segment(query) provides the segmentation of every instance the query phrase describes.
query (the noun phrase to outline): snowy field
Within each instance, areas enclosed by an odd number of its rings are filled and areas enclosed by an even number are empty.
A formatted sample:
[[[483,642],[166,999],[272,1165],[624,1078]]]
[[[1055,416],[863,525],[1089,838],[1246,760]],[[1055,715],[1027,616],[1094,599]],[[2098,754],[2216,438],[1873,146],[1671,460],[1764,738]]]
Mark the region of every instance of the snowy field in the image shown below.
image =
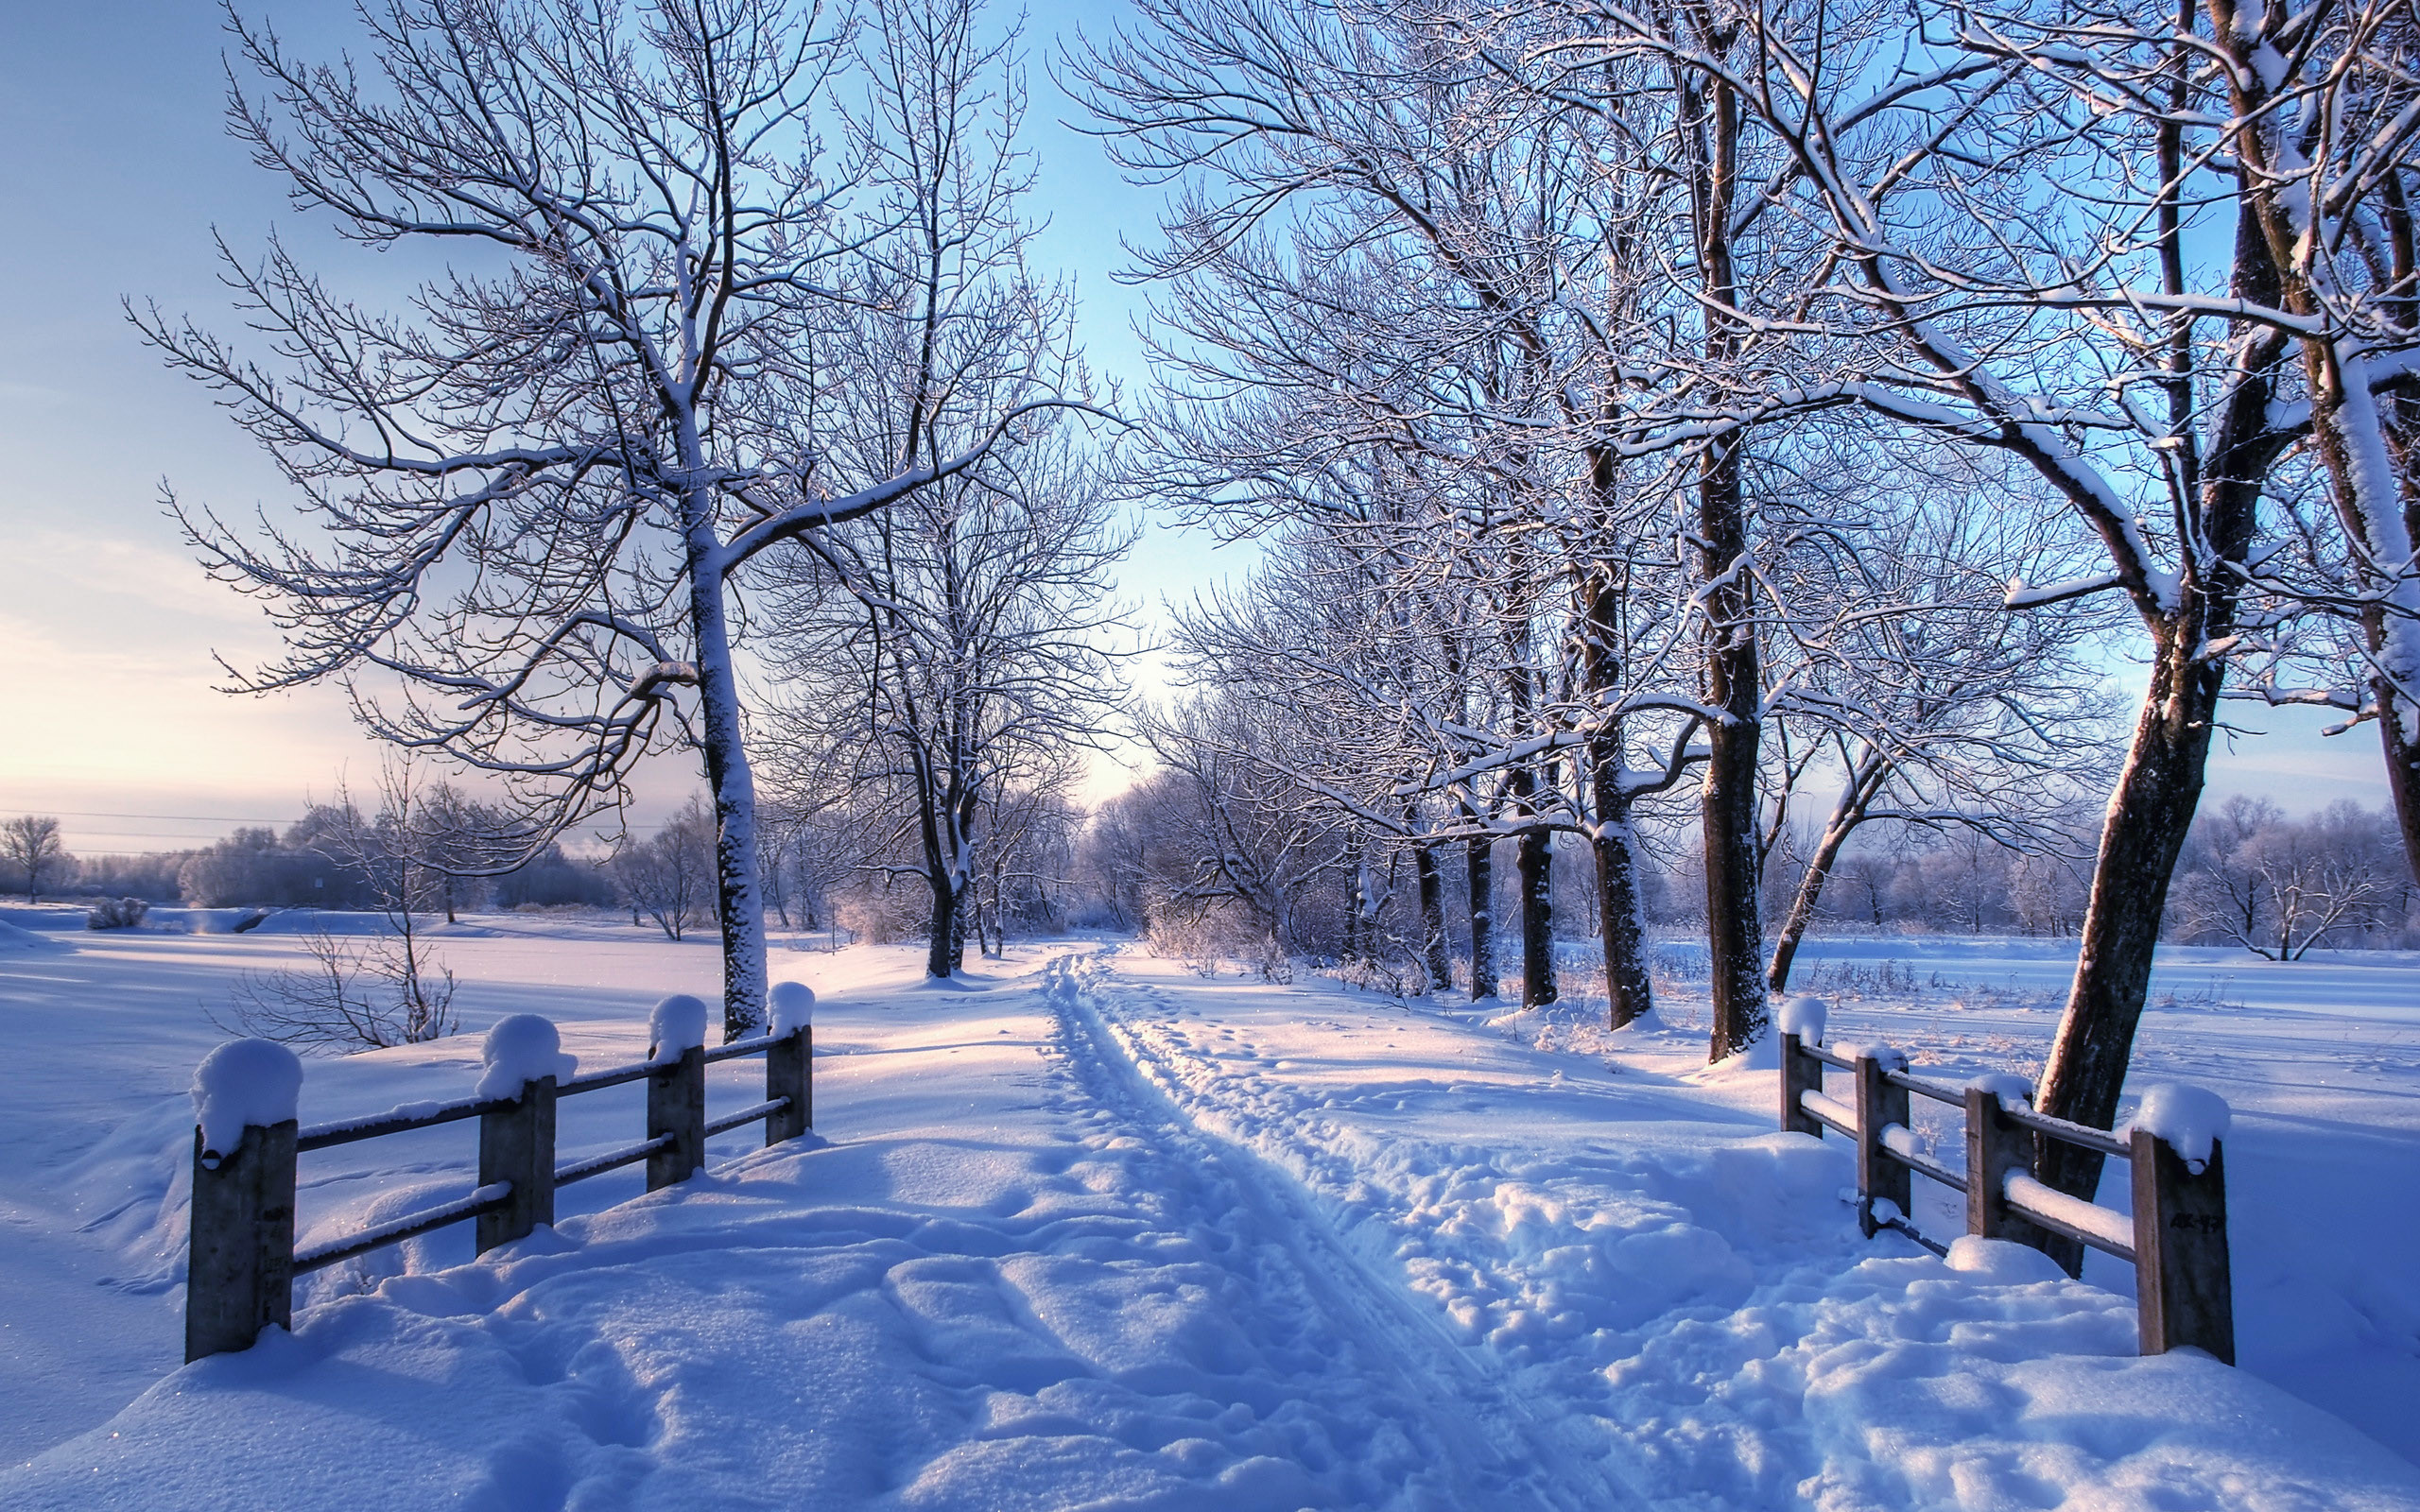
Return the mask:
[[[1772,1073],[1703,1074],[1684,952],[1663,1025],[1607,1037],[1581,1005],[1542,1015],[1386,1000],[1311,977],[1283,988],[1085,941],[1022,949],[965,989],[923,988],[914,951],[776,952],[775,971],[819,988],[818,1139],[765,1153],[748,1130],[717,1141],[706,1176],[647,1198],[629,1171],[565,1190],[559,1227],[471,1264],[465,1228],[308,1279],[291,1338],[178,1369],[188,1078],[237,973],[292,962],[296,936],[0,931],[0,1054],[12,1073],[0,1173],[0,1507],[2420,1507],[2420,973],[2410,959],[2360,955],[2282,967],[2207,951],[2177,953],[2155,988],[2138,1078],[2203,1081],[2239,1110],[2228,1153],[2242,1371],[2188,1356],[2136,1361],[2122,1269],[2066,1282],[2005,1246],[1962,1250],[1956,1269],[1898,1240],[1856,1237],[1843,1149],[1772,1133]],[[305,1121],[468,1092],[483,1025],[506,1010],[547,1013],[587,1067],[633,1058],[656,996],[715,988],[712,942],[668,943],[611,920],[484,916],[441,934],[472,1035],[308,1067]],[[2056,1017],[2060,951],[2040,941],[1817,941],[1802,968],[1839,1005],[1835,1036],[1889,1039],[1943,1074],[2036,1068]],[[474,1136],[461,1125],[303,1157],[301,1228],[306,1241],[466,1189]],[[637,1136],[635,1087],[564,1104],[563,1158]],[[717,1069],[717,1109],[754,1100],[746,1062]]]

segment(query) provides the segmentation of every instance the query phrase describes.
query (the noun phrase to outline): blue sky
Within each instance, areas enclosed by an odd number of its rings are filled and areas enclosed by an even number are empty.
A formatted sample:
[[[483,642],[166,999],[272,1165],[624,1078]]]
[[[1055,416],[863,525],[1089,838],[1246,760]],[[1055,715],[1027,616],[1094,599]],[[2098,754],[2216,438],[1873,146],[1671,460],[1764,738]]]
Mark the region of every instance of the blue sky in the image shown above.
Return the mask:
[[[150,300],[221,330],[233,328],[209,241],[214,224],[240,249],[256,249],[271,228],[364,293],[400,271],[316,233],[221,129],[223,39],[216,8],[197,0],[84,0],[73,6],[0,6],[0,201],[12,224],[0,241],[0,813],[60,813],[76,850],[143,850],[218,834],[232,820],[284,821],[299,814],[305,792],[326,796],[345,772],[366,786],[378,756],[353,730],[337,689],[254,699],[215,694],[214,650],[241,664],[274,648],[273,635],[252,607],[205,580],[159,510],[160,482],[239,516],[284,485],[198,387],[165,370],[122,318],[120,299]],[[1141,299],[1114,281],[1121,236],[1150,240],[1159,194],[1126,185],[1093,143],[1058,123],[1076,114],[1041,66],[1077,24],[1097,32],[1123,10],[1118,0],[1037,8],[1028,25],[1033,92],[1028,134],[1041,160],[1039,265],[1073,274],[1083,296],[1084,337],[1098,369],[1138,389],[1148,379],[1132,328]],[[2239,743],[2215,765],[2213,792],[2264,791],[2297,812],[2344,797],[2378,803],[2377,742],[2367,730],[2323,743],[2311,713],[2268,714],[2244,707],[2244,723],[2279,733]],[[1125,593],[1149,604],[1189,594],[1238,562],[1201,541],[1152,525],[1124,576]],[[305,55],[324,57],[350,35],[349,8],[322,3],[265,10]],[[690,785],[686,758],[669,756],[651,788],[667,797]],[[1095,789],[1120,785],[1117,771],[1101,770]]]

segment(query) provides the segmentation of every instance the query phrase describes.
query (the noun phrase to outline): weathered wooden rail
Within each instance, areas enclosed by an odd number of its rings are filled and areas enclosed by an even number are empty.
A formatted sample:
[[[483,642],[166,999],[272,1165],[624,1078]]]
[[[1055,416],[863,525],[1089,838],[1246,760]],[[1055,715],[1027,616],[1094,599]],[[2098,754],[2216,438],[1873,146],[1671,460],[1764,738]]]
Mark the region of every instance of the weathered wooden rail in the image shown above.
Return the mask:
[[[473,1221],[479,1254],[553,1224],[559,1189],[644,1160],[648,1192],[679,1183],[703,1167],[707,1139],[761,1120],[768,1147],[805,1135],[811,1125],[812,1027],[798,1026],[709,1048],[695,1044],[636,1063],[572,1075],[527,1078],[514,1092],[404,1108],[381,1115],[302,1127],[291,1117],[272,1124],[246,1123],[233,1150],[214,1150],[201,1125],[195,1134],[185,1341],[186,1360],[249,1348],[267,1326],[290,1327],[294,1278],[458,1223]],[[473,1191],[459,1198],[298,1251],[294,1245],[298,1159],[302,1154],[472,1119],[478,1120],[478,1179]],[[647,1083],[645,1139],[560,1166],[556,1160],[556,1112],[561,1099],[643,1080]],[[757,1055],[765,1059],[765,1100],[717,1118],[706,1117],[706,1066]]]
[[[2057,1234],[2131,1263],[2136,1274],[2139,1349],[2146,1355],[2191,1346],[2232,1365],[2235,1358],[2221,1141],[2212,1139],[2204,1160],[2194,1161],[2148,1128],[2118,1134],[2039,1113],[2025,1102],[2030,1092],[2017,1078],[1987,1078],[1976,1085],[1951,1086],[1910,1075],[1904,1056],[1878,1044],[1826,1050],[1813,1039],[1787,1031],[1781,1036],[1781,1116],[1784,1129],[1820,1136],[1828,1128],[1856,1143],[1859,1224],[1868,1237],[1890,1228],[1942,1255],[1947,1248],[1912,1223],[1912,1177],[1917,1175],[1964,1194],[1966,1233],[2042,1247],[2048,1235]],[[2044,1142],[2065,1143],[2131,1162],[2132,1217],[2056,1191],[2034,1177],[2035,1154]],[[1911,1098],[1923,1098],[1963,1110],[1965,1153],[1962,1170],[1927,1155],[1910,1122]],[[1825,1070],[1847,1074],[1847,1102],[1825,1093]]]

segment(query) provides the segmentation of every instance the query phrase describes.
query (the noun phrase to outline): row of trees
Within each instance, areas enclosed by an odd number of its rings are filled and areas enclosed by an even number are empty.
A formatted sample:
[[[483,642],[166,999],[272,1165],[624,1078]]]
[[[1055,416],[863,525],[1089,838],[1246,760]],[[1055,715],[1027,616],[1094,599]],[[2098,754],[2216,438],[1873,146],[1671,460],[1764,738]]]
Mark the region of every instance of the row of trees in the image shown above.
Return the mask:
[[[2420,32],[2409,0],[2326,0],[2316,6],[2071,4],[1620,7],[1576,0],[1366,8],[1333,1],[1140,0],[1141,23],[1069,63],[1117,159],[1174,191],[1149,268],[1162,283],[1150,496],[1270,552],[1259,582],[1199,607],[1183,630],[1196,694],[1154,737],[1201,810],[1193,887],[1286,922],[1285,879],[1244,861],[1234,837],[1272,830],[1267,852],[1371,876],[1374,845],[1410,851],[1433,961],[1443,850],[1465,847],[1475,993],[1494,986],[1486,841],[1515,840],[1524,995],[1551,997],[1550,835],[1582,834],[1598,859],[1606,969],[1616,1022],[1648,1006],[1636,881],[1639,812],[1694,784],[1718,1057],[1751,1043],[1847,836],[1886,817],[2033,845],[2032,817],[2107,789],[2073,992],[2039,1091],[2046,1111],[2105,1126],[2113,1116],[2224,696],[2329,704],[2377,727],[2408,859],[2420,855],[2420,523],[2412,71]],[[1757,900],[1795,794],[1819,779],[1840,792],[1770,952]],[[2149,676],[2123,754],[2096,737],[2093,641],[2126,627]],[[2100,1159],[2048,1149],[2042,1177],[2088,1195]]]

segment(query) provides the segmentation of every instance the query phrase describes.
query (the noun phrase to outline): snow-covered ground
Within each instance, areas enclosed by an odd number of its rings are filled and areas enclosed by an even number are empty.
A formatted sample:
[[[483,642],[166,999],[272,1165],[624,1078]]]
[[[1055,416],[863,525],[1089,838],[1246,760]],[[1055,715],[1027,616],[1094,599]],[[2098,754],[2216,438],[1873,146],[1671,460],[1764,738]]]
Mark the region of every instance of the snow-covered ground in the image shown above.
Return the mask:
[[[293,936],[261,932],[0,939],[0,1032],[14,1115],[0,1125],[0,1506],[980,1507],[2420,1507],[2411,1432],[2420,1339],[2411,1266],[2420,1004],[2328,1013],[2229,992],[2151,1017],[2146,1057],[2224,1091],[2240,1112],[2228,1150],[2247,1370],[2187,1356],[2135,1360],[2131,1305],[2112,1289],[2046,1277],[2031,1253],[1982,1246],[1947,1266],[1897,1239],[1857,1239],[1841,1148],[1772,1133],[1772,1074],[1696,1073],[1682,988],[1668,1030],[1606,1039],[1576,1012],[1528,1016],[1193,974],[1128,947],[1079,942],[1022,950],[966,989],[923,989],[911,950],[777,954],[776,971],[818,988],[817,1139],[768,1152],[729,1135],[703,1177],[647,1197],[631,1172],[566,1190],[559,1227],[472,1264],[460,1230],[312,1280],[292,1337],[176,1369],[186,1083],[235,973],[292,959]],[[715,952],[599,921],[482,917],[444,935],[471,1030],[508,1011],[546,1012],[587,1066],[631,1057],[656,996],[714,988]],[[2056,1014],[2015,982],[1937,989],[1913,941],[1815,953],[1851,994],[1834,1022],[1961,1068],[2026,1069]],[[466,1189],[472,1134],[459,1125],[303,1158],[305,1238]],[[309,1065],[306,1121],[467,1091],[478,1061],[476,1038]],[[635,1088],[564,1104],[564,1156],[635,1137]],[[2360,1379],[2334,1417],[2274,1340],[2295,1332]],[[723,1069],[716,1107],[753,1100],[743,1062]],[[1872,970],[1860,1002],[1854,950],[1918,971]]]

